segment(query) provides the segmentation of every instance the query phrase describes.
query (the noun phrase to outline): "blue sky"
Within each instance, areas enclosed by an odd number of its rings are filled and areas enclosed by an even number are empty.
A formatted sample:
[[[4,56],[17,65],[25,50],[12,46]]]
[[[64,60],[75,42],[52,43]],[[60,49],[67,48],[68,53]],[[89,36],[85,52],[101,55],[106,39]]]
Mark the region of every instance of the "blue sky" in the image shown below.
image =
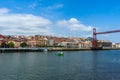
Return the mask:
[[[51,35],[55,36],[72,37],[91,37],[92,35],[92,28],[96,28],[98,32],[104,31],[115,30],[120,29],[120,1],[118,0],[73,0],[0,0],[0,27],[1,29],[0,30],[1,34],[8,35],[33,35],[37,34],[42,35]],[[110,34],[100,35],[99,34],[98,39],[103,40],[109,40],[113,42],[120,42],[119,37],[120,39],[119,35],[120,33],[112,33],[114,34]]]

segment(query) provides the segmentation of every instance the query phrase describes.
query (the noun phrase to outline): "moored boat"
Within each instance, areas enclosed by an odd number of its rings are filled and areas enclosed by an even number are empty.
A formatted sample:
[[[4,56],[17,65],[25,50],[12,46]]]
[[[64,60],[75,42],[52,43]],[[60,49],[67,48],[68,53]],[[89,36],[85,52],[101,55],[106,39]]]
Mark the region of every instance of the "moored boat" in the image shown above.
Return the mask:
[[[64,52],[59,52],[55,55],[61,56],[64,56]]]

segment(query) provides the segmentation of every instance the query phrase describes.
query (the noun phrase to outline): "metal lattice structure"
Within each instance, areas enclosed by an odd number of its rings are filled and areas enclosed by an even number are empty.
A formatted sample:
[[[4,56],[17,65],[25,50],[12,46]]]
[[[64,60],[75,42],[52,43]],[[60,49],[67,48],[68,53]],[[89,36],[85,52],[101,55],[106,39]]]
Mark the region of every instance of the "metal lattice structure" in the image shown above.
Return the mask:
[[[96,32],[96,28],[93,28],[93,35],[92,46],[93,48],[97,48],[98,47],[97,36],[97,35],[104,34],[113,33],[120,32],[120,30],[116,30],[103,32]]]

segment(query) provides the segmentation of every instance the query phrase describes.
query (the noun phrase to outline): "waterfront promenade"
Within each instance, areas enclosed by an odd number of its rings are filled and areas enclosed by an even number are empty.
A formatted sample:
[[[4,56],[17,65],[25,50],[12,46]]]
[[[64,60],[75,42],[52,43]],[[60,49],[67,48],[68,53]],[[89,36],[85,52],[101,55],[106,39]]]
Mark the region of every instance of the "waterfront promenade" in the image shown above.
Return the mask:
[[[42,52],[46,49],[48,48],[0,48],[0,52],[30,52],[37,51]]]
[[[0,52],[32,52],[37,51],[35,52],[39,51],[38,52],[51,51],[84,51],[91,50],[91,48],[0,48]],[[104,49],[100,49],[103,50],[120,50],[120,48],[102,48]]]
[[[49,48],[48,51],[84,51],[91,50],[91,48]],[[120,48],[101,48],[103,49],[98,49],[101,50],[120,50]]]

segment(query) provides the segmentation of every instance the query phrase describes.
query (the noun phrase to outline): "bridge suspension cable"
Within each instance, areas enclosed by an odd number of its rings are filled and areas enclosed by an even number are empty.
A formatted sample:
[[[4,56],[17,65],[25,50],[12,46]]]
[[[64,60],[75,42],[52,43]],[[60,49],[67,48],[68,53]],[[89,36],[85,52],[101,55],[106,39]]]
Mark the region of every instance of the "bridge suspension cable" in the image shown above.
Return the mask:
[[[95,34],[99,35],[97,34],[102,34],[113,33],[120,32],[120,30],[112,30],[114,31],[110,31],[102,32],[98,32]]]

